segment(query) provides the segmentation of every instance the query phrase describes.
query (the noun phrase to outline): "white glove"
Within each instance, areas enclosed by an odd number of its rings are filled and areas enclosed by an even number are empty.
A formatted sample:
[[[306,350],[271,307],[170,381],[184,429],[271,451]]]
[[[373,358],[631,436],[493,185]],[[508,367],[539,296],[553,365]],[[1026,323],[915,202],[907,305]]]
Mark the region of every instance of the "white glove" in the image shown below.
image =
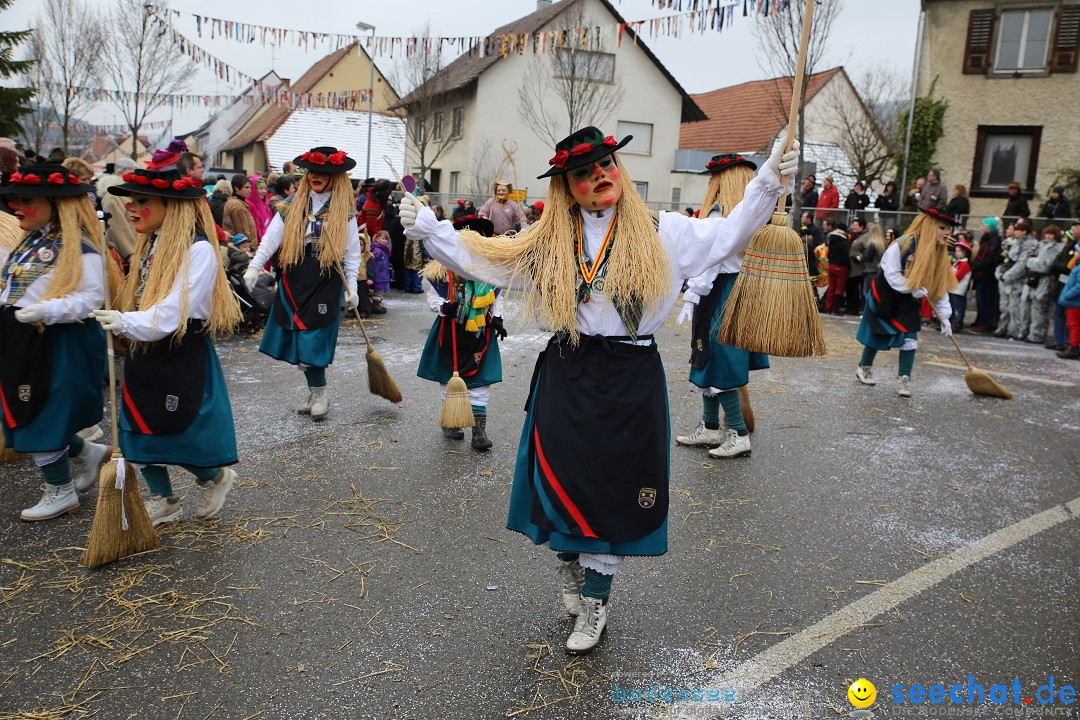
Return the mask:
[[[782,153],[782,146],[778,146],[774,151],[768,160],[768,164],[775,174],[783,180],[787,180],[787,178],[796,174],[798,167],[800,144],[798,140],[794,140],[792,150],[786,153]]]
[[[243,275],[243,280],[249,291],[253,290],[259,277],[260,273],[259,268],[250,265],[245,271]]]
[[[346,310],[351,311],[358,307],[359,299],[359,294],[354,290],[347,290],[344,297],[344,302]]]
[[[919,299],[927,297],[927,289],[921,287],[911,292],[912,298]]]
[[[943,318],[941,322],[941,326],[940,330],[941,334],[947,337],[952,336],[953,332],[949,318]]]
[[[92,318],[98,321],[104,330],[119,334],[123,329],[122,315],[119,311],[111,310],[93,310],[90,314]]]
[[[680,325],[687,321],[692,321],[693,314],[696,304],[688,301],[685,302],[681,311],[677,318],[677,324]]]
[[[20,322],[30,324],[42,322],[45,316],[45,311],[44,306],[40,303],[35,303],[25,308],[15,310],[15,318]]]
[[[410,194],[405,194],[399,204],[398,209],[399,218],[403,227],[406,231],[412,228],[415,224],[417,215],[424,206],[419,199]]]

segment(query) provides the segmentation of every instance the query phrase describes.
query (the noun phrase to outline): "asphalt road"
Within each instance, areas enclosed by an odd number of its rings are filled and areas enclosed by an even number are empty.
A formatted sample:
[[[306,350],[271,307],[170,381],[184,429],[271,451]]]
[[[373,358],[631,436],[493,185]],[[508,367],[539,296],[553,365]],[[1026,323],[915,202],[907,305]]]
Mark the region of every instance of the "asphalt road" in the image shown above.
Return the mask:
[[[15,513],[38,499],[38,475],[27,458],[0,467],[0,718],[372,719],[697,717],[786,718],[833,717],[851,712],[846,687],[861,676],[877,685],[877,717],[958,710],[993,719],[1019,712],[1080,716],[1059,694],[1080,681],[1080,561],[1080,366],[1039,347],[967,335],[960,338],[974,361],[1017,394],[1010,402],[970,395],[952,345],[934,333],[922,333],[911,400],[894,395],[896,353],[879,355],[876,388],[860,387],[853,375],[859,349],[853,319],[824,318],[830,355],[816,359],[778,359],[750,380],[757,425],[751,458],[718,462],[701,450],[672,448],[671,551],[663,557],[628,559],[614,582],[607,636],[593,655],[572,659],[562,649],[572,621],[561,614],[551,552],[504,528],[509,486],[530,372],[547,337],[511,317],[503,349],[505,382],[494,388],[489,423],[495,449],[486,455],[442,437],[437,427],[438,389],[414,375],[431,316],[421,296],[393,294],[388,314],[372,324],[373,338],[407,399],[398,407],[367,394],[362,337],[354,324],[344,327],[330,378],[333,410],[319,425],[291,411],[304,395],[302,374],[257,352],[256,337],[220,342],[241,448],[240,478],[218,522],[196,522],[193,497],[185,498],[186,519],[162,532],[162,549],[91,571],[77,565],[92,520],[92,494],[79,514],[49,523],[21,524]],[[964,684],[969,675],[986,689],[1020,679],[1020,705],[896,705],[892,687]],[[689,329],[671,323],[658,335],[668,372],[674,435],[696,425],[701,405],[685,381]],[[628,701],[656,685],[659,691],[715,688],[731,700]],[[1023,703],[1054,676],[1055,704]],[[175,472],[182,493],[191,495],[191,477]]]

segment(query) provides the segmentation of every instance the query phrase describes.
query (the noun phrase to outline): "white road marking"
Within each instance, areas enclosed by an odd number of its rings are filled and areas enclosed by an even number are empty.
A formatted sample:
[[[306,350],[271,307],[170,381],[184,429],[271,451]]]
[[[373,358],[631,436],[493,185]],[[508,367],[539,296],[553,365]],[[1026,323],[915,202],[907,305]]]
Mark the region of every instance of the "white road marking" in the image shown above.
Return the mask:
[[[1067,387],[1074,387],[1075,383],[1051,379],[1038,376],[1012,373],[996,370],[991,371],[985,371],[993,377],[999,376],[1011,378],[1024,381],[1030,381],[1054,386]],[[945,368],[954,369],[966,369],[966,366],[958,364],[935,362],[929,361],[924,364]]]
[[[966,568],[1044,531],[1080,516],[1080,497],[1036,514],[991,534],[913,571],[830,615],[808,628],[771,647],[729,672],[716,677],[711,686],[717,688],[733,688],[740,702],[713,708],[716,716],[740,713],[738,705],[752,696],[756,690],[819,650],[829,645],[853,629],[894,608]],[[670,709],[672,717],[700,717],[702,703],[685,702],[673,704]]]

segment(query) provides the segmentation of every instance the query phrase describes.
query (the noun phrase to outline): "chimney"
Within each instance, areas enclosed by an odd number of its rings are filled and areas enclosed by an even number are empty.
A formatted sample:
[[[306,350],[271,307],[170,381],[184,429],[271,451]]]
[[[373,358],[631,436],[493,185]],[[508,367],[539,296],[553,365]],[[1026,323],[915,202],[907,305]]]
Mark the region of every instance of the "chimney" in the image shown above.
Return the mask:
[[[539,11],[547,8],[552,5],[552,0],[537,0],[537,11]]]

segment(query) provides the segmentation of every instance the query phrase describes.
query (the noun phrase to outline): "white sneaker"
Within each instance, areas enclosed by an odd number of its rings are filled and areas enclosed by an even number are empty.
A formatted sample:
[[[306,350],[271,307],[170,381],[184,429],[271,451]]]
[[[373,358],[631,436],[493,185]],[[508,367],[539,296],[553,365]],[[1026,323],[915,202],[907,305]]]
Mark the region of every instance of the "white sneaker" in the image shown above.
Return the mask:
[[[35,506],[23,510],[20,514],[20,518],[25,521],[40,521],[52,519],[64,514],[70,514],[79,510],[80,506],[79,499],[73,481],[61,486],[46,484],[42,484],[43,495]]]
[[[749,456],[751,453],[751,446],[749,434],[741,435],[735,429],[727,429],[727,436],[722,445],[711,450],[707,453],[712,457],[721,458],[734,458],[744,456]]]
[[[704,422],[700,422],[698,426],[688,435],[677,436],[676,441],[679,445],[690,446],[702,446],[715,447],[724,442],[724,437],[723,430],[719,428],[715,429],[710,429],[705,427]]]
[[[566,643],[567,652],[574,655],[587,654],[598,644],[606,627],[607,612],[602,600],[584,596],[579,596],[579,613],[575,622],[575,626]]]
[[[580,591],[584,578],[584,569],[577,560],[569,561],[560,560],[557,575],[560,585],[560,590],[565,609],[570,616],[578,616]]]
[[[222,468],[217,477],[211,483],[196,483],[196,499],[197,503],[196,516],[201,519],[210,519],[216,517],[223,505],[226,497],[235,482],[237,475],[231,468]]]
[[[323,419],[328,414],[329,406],[329,400],[327,396],[327,387],[311,388],[311,399],[310,414],[312,419],[317,421]]]
[[[85,441],[93,442],[103,437],[104,436],[104,432],[99,425],[93,425],[78,431],[77,435]]]
[[[876,385],[876,381],[873,377],[872,372],[872,366],[865,366],[859,365],[856,370],[856,377],[862,384],[870,386]]]
[[[910,376],[898,376],[897,395],[901,397],[911,397],[912,394],[910,388]]]
[[[159,495],[151,495],[150,499],[144,504],[154,527],[155,526],[180,519],[182,516],[182,509],[181,498],[177,496],[166,497]]]
[[[314,397],[314,389],[309,388],[309,393],[306,401],[296,409],[296,412],[300,414],[310,414]]]
[[[82,468],[75,476],[74,481],[75,489],[80,493],[90,488],[98,481],[101,468],[110,456],[111,448],[107,446],[85,441],[81,454],[72,457]]]

